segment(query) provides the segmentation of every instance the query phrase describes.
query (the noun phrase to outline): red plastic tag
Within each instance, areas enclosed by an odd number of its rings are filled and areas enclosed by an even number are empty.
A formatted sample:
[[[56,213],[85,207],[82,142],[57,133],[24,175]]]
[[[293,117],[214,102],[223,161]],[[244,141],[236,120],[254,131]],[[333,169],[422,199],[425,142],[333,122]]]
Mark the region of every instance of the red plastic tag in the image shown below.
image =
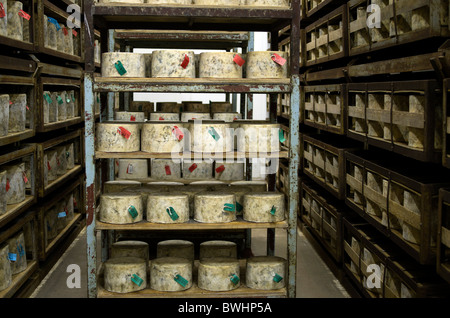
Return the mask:
[[[50,172],[51,168],[51,167],[49,162],[47,162],[47,167]]]
[[[161,121],[166,120],[162,117],[159,117],[160,122]]]
[[[78,35],[77,31],[74,29],[72,29],[72,32],[75,37]]]
[[[119,134],[123,136],[124,138],[129,139],[131,135],[131,132],[130,132],[126,129],[122,127],[119,127],[118,130]]]
[[[27,20],[30,20],[31,16],[29,14],[22,10],[19,10],[18,15],[22,17]]]
[[[171,171],[170,166],[166,165],[165,168],[166,175],[171,175]]]
[[[282,57],[275,53],[272,56],[272,60],[278,64],[282,66],[286,63],[286,59],[282,58]]]
[[[28,105],[26,105],[26,109],[29,110],[30,110]]]
[[[77,202],[74,196],[73,199],[73,203],[75,207],[77,206]]]
[[[11,101],[9,101],[9,105],[13,105],[13,102]]]
[[[186,68],[189,64],[190,60],[188,56],[187,55],[186,53],[183,61],[181,65],[182,68],[186,69]]]
[[[6,192],[8,192],[10,188],[10,182],[8,178],[6,181]]]
[[[68,35],[68,31],[66,27],[64,25],[63,28],[63,32],[66,37]]]
[[[119,162],[117,161],[116,160],[116,165],[119,166]]]
[[[2,3],[0,1],[0,18],[2,18],[6,16],[5,10]]]
[[[23,179],[25,183],[28,183],[28,179],[25,172],[23,172]]]
[[[197,167],[197,164],[193,163],[195,164],[193,164],[189,167],[189,171],[192,173]]]
[[[233,61],[238,65],[241,67],[244,65],[245,61],[240,55],[236,54],[234,57]]]
[[[223,165],[219,166],[221,167],[216,168],[216,173],[220,173],[224,171],[225,170],[225,166]]]
[[[130,121],[135,122],[136,121],[136,117],[132,115],[131,114]]]
[[[175,135],[179,142],[180,141],[184,138],[184,135],[180,129],[176,126],[175,125],[172,131]]]

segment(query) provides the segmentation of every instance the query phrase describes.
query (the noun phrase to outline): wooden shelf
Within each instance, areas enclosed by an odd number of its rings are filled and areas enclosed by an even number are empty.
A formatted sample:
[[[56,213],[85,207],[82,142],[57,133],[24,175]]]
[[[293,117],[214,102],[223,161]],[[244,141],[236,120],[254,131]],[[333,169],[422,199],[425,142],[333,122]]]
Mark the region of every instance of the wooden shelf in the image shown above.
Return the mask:
[[[105,152],[95,151],[95,159],[112,159],[116,158],[125,159],[192,159],[203,159],[207,158],[218,159],[227,159],[260,158],[274,159],[285,158],[289,158],[289,151],[283,151],[271,153],[259,153],[229,152],[220,154],[205,156],[201,153],[191,153],[193,152],[175,154],[167,153],[149,153],[140,151],[140,152],[119,153],[115,152]]]
[[[35,260],[27,260],[27,268],[23,271],[15,275],[13,275],[11,284],[7,289],[0,291],[0,298],[11,298],[18,290],[28,279],[38,268],[38,262]]]
[[[15,204],[7,205],[7,209],[6,213],[0,216],[0,228],[4,226],[7,223],[18,217],[21,213],[25,212],[28,208],[32,206],[36,200],[34,196],[30,195],[26,195],[25,200],[19,203]]]
[[[2,146],[14,143],[23,140],[30,138],[34,136],[35,136],[35,131],[32,129],[27,129],[23,131],[15,133],[11,133],[6,136],[2,137],[0,137],[0,146]]]
[[[5,46],[11,47],[12,48],[31,52],[35,49],[33,43],[18,40],[5,36],[1,36],[0,34],[0,45]]]
[[[44,197],[48,194],[50,193],[60,186],[65,182],[70,179],[74,176],[82,171],[82,166],[80,165],[75,165],[75,167],[67,171],[64,175],[58,176],[58,178],[52,181],[46,186],[42,189],[39,189],[39,195],[40,197]]]
[[[81,117],[77,117],[71,118],[69,119],[51,123],[44,124],[44,126],[42,129],[38,127],[36,132],[47,132],[67,127],[81,123],[83,121]]]

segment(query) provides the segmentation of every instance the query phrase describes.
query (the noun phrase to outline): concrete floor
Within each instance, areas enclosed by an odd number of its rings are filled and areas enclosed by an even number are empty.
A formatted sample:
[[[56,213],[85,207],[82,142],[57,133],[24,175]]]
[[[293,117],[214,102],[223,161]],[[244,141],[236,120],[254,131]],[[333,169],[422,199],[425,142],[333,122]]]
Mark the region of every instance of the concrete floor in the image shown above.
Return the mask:
[[[86,233],[84,229],[77,238],[71,245],[30,297],[34,298],[87,298],[87,292],[86,247]],[[350,297],[333,274],[328,268],[302,233],[298,229],[297,253],[298,257],[297,262],[297,298],[348,298]],[[266,230],[252,230],[252,251],[255,256],[260,255],[265,255],[266,247]],[[81,283],[80,288],[67,288],[67,281],[72,272],[67,272],[67,267],[72,264],[78,264],[81,270]],[[286,232],[283,230],[276,230],[276,237],[275,256],[286,257]]]

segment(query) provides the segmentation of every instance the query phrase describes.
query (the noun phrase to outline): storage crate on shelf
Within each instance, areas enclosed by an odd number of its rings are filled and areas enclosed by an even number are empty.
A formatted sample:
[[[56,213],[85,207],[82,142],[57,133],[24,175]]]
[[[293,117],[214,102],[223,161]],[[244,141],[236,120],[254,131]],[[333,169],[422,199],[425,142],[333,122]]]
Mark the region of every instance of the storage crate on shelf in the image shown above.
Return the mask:
[[[311,18],[311,16],[315,15],[319,16],[321,14],[322,16],[324,11],[328,12],[331,10],[328,8],[337,8],[335,7],[341,5],[347,1],[345,0],[302,0],[302,18]]]
[[[348,84],[347,133],[348,137],[365,142],[371,145],[395,152],[421,161],[441,162],[443,143],[442,130],[442,96],[438,83],[433,80],[422,80],[420,81],[365,83],[356,83]]]
[[[437,273],[445,280],[450,283],[450,188],[442,188],[439,192],[439,218],[438,225],[437,248]]]
[[[367,223],[359,223],[350,222],[344,216],[343,225],[343,262],[344,270],[365,297],[370,298],[426,298],[437,297],[444,298],[448,297],[450,289],[448,284],[437,276],[432,267],[426,267],[422,266],[378,233]]]
[[[303,172],[319,185],[328,191],[337,198],[341,200],[345,199],[345,151],[353,149],[362,148],[359,144],[334,135],[312,135],[302,134],[303,164]]]
[[[0,154],[0,182],[1,186],[0,195],[0,227],[2,227],[19,216],[32,206],[36,201],[36,192],[35,188],[36,180],[36,166],[37,162],[36,155],[36,144],[30,144],[17,147],[10,147],[2,148]]]
[[[40,199],[55,191],[70,178],[82,172],[84,167],[83,142],[84,133],[83,129],[79,129],[55,138],[47,140],[41,143],[37,143],[37,177],[37,191]]]
[[[445,79],[443,83],[443,115],[442,119],[443,123],[443,151],[442,162],[445,167],[450,168],[450,101],[449,97],[450,89],[450,79]]]
[[[41,261],[45,260],[65,238],[70,232],[74,225],[83,218],[85,213],[84,202],[83,176],[79,176],[69,180],[65,185],[61,187],[59,192],[47,200],[40,202],[37,207],[38,235],[38,254]]]
[[[0,298],[12,298],[15,294],[38,269],[37,248],[36,242],[37,238],[36,212],[30,211],[11,223],[6,227],[0,229],[0,251],[2,266],[0,266]]]
[[[301,87],[302,91],[301,109],[303,113],[304,123],[309,126],[333,133],[344,135],[346,132],[346,105],[347,103],[346,84],[335,84],[331,85],[322,85],[312,86],[306,85]]]
[[[378,150],[379,151],[346,151],[345,155],[346,163],[346,204],[415,259],[422,264],[434,264],[436,260],[436,245],[438,214],[438,190],[450,183],[449,171],[441,167],[416,161],[400,156]]]
[[[340,202],[331,196],[325,191],[314,185],[314,183],[306,179],[302,179],[300,197],[300,216],[303,222],[310,228],[312,232],[333,258],[336,263],[341,263],[342,257],[342,218],[344,214],[344,210],[345,206]]]
[[[349,24],[348,28],[349,36],[349,55],[351,56],[369,52],[384,48],[393,47],[399,45],[436,37],[447,37],[449,34],[449,8],[448,1],[432,0],[423,0],[417,1],[399,0],[395,1],[379,0],[369,2],[365,0],[352,0],[348,2],[348,10]],[[372,11],[367,12],[369,3],[380,7],[368,8]],[[379,14],[380,21],[375,20]],[[375,24],[379,21],[379,26]]]
[[[0,24],[0,44],[4,50],[15,50],[15,49],[27,51],[33,51],[34,37],[33,21],[35,20],[33,5],[36,1],[32,0],[10,1],[3,0],[1,10],[4,15]]]
[[[342,5],[342,6],[321,18],[305,28],[304,35],[301,39],[302,46],[301,50],[303,63],[306,67],[334,60],[348,56],[347,17],[346,5]]]

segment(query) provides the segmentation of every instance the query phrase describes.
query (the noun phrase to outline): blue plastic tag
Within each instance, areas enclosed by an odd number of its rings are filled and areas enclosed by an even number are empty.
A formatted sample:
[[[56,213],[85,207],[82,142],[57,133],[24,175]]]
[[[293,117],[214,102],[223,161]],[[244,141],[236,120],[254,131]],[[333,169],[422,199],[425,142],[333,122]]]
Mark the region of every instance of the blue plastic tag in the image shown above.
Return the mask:
[[[57,20],[53,18],[49,17],[48,16],[48,21],[55,25],[58,32],[61,28]]]
[[[17,254],[13,253],[8,253],[8,258],[10,261],[14,261],[14,263],[17,259]]]

